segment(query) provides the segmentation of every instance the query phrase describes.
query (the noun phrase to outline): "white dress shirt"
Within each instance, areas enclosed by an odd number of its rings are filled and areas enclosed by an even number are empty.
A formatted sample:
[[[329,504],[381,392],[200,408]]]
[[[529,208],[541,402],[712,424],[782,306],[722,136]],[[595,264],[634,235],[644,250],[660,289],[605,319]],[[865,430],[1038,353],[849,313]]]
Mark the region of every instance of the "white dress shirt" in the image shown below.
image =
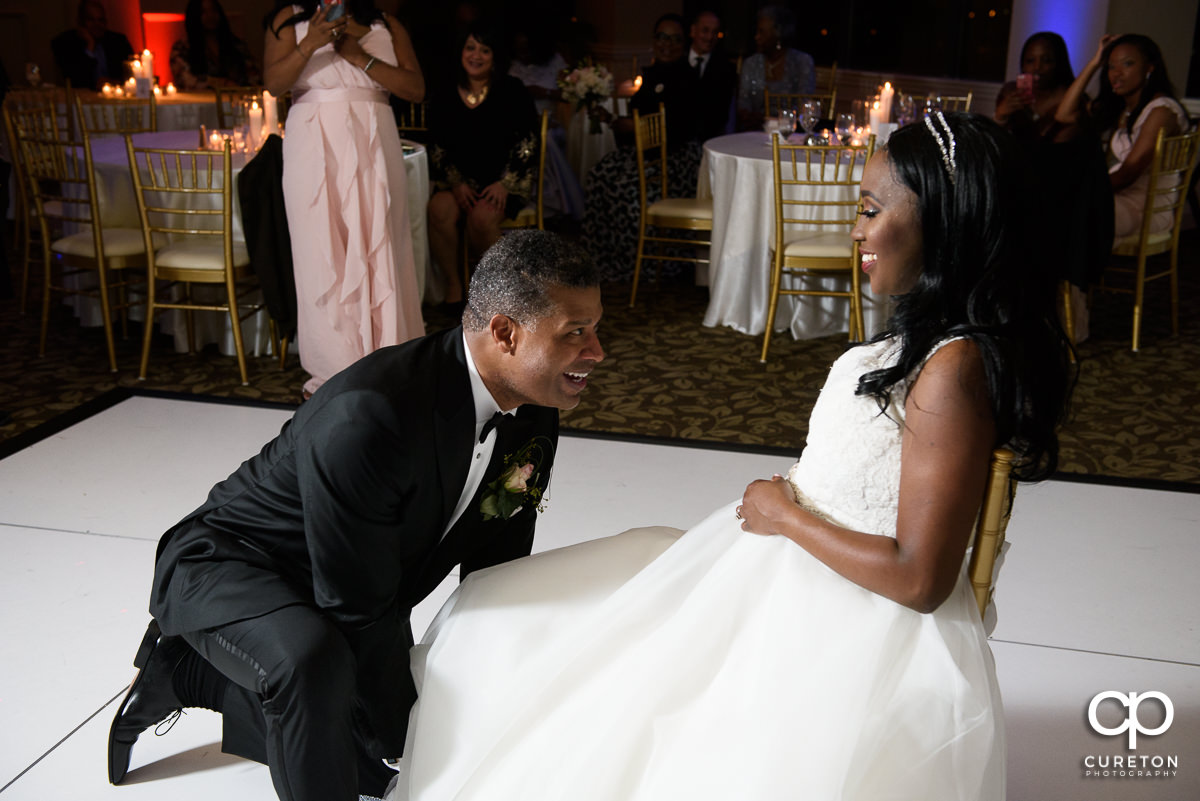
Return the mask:
[[[475,422],[474,435],[472,439],[474,448],[467,478],[457,503],[442,535],[443,539],[466,509],[478,488],[492,456],[498,433],[494,427],[482,443],[478,441],[484,425],[497,411],[502,411],[506,414],[514,414],[515,410],[501,410],[480,376],[464,333],[464,348],[475,412]]]
[[[695,68],[699,60],[700,64],[699,74],[702,77],[707,67],[711,54],[699,54],[689,48],[689,65]]]

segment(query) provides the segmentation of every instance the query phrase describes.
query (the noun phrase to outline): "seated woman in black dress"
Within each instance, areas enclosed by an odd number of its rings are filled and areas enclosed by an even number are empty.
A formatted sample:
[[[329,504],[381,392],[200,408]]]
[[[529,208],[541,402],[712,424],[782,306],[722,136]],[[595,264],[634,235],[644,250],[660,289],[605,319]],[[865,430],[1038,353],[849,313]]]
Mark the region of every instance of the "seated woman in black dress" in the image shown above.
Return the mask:
[[[458,80],[433,97],[429,107],[431,181],[436,189],[428,204],[429,245],[443,280],[443,300],[449,304],[462,303],[463,291],[460,273],[459,224],[465,224],[469,251],[478,255],[501,237],[501,221],[514,218],[533,196],[538,141],[537,122],[533,100],[520,80],[508,75],[503,52],[504,36],[500,28],[478,21],[469,24],[462,38]]]

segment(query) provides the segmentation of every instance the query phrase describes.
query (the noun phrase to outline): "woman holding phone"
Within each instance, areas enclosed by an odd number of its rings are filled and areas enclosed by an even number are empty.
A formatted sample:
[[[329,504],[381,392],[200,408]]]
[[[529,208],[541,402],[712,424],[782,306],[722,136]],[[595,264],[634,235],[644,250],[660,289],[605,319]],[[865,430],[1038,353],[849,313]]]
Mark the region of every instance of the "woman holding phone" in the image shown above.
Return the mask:
[[[1045,31],[1033,34],[1025,41],[1021,53],[1021,72],[1016,81],[1005,84],[998,95],[994,120],[1014,134],[1023,148],[1037,184],[1037,193],[1029,200],[1038,208],[1039,239],[1050,253],[1047,264],[1053,265],[1058,279],[1068,281],[1077,343],[1088,337],[1088,310],[1085,302],[1087,286],[1096,280],[1108,261],[1112,237],[1112,201],[1102,147],[1096,131],[1084,124],[1086,96],[1071,92],[1075,79],[1065,42],[1059,34]]]
[[[416,103],[424,99],[425,83],[406,30],[393,18],[379,11],[371,0],[345,0],[330,5],[311,1],[279,6],[268,19],[265,48],[265,89],[276,95],[293,92],[284,145],[283,189],[293,252],[298,313],[298,341],[301,363],[310,376],[302,391],[306,399],[328,378],[369,352],[423,335],[419,283],[414,263],[406,196],[406,177],[402,147],[388,99],[390,93]]]

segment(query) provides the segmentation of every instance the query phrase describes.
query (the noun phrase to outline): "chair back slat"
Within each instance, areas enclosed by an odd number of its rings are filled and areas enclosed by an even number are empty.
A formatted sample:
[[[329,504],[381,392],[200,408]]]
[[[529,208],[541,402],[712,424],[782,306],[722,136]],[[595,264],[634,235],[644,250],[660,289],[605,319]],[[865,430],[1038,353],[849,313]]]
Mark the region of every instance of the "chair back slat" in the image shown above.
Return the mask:
[[[154,234],[165,234],[174,239],[181,236],[221,237],[228,248],[232,248],[232,174],[231,143],[226,139],[222,150],[184,150],[136,147],[130,136],[125,136],[131,174],[143,230],[153,265],[153,249],[150,245]]]
[[[862,171],[874,151],[875,139],[873,134],[865,145],[835,145],[815,146],[781,143],[778,137],[774,137],[772,148],[776,213],[776,247],[782,247],[785,229],[792,225],[841,226],[848,231],[855,223],[860,205],[857,189],[861,181]],[[801,188],[842,188],[841,197],[831,196],[830,192],[818,192],[819,197],[803,197]]]
[[[428,133],[426,117],[427,108],[425,102],[398,101],[394,106],[398,129],[402,136],[414,133]]]
[[[157,103],[153,94],[146,98],[97,98],[91,93],[76,92],[75,97],[76,118],[81,130],[88,133],[109,134],[124,134],[157,131]]]
[[[668,178],[667,137],[665,125],[665,106],[660,103],[658,112],[642,115],[637,110],[633,111],[635,135],[635,148],[639,177],[639,190],[640,208],[643,216],[650,202],[649,198],[648,177],[655,169],[658,173],[656,179],[660,184],[660,198],[668,197]]]
[[[41,227],[43,241],[46,247],[54,240],[86,227],[92,229],[95,247],[99,259],[103,259],[103,248],[98,211],[97,194],[93,175],[90,152],[90,141],[85,134],[84,143],[75,143],[48,136],[19,136],[28,193],[34,203]]]

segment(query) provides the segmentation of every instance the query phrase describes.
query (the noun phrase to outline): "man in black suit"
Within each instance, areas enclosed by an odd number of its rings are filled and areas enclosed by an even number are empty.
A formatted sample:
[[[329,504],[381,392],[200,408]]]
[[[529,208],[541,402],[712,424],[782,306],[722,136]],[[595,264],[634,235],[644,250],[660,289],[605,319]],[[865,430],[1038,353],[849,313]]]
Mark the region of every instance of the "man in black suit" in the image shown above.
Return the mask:
[[[113,722],[109,740],[110,781],[123,780],[133,744],[143,730],[186,706],[205,706],[224,715],[223,750],[267,763],[280,799],[336,801],[381,794],[391,773],[380,760],[402,754],[414,686],[409,670],[410,612],[459,563],[461,575],[531,553],[538,502],[548,483],[557,441],[558,409],[577,406],[591,369],[605,357],[595,332],[602,312],[597,272],[584,255],[553,234],[535,231],[507,235],[483,256],[471,282],[462,326],[368,355],[327,382],[260,452],[212,490],[206,503],[166,533],[159,544],[150,608],[154,618],[134,662],[140,669]]]
[[[701,10],[690,25],[689,33],[691,44],[687,57],[689,66],[697,76],[699,85],[698,102],[698,121],[700,142],[733,131],[730,123],[737,78],[736,69],[723,54],[718,46],[720,36],[720,19],[713,10]]]
[[[108,29],[105,6],[98,0],[81,0],[77,12],[77,27],[61,33],[52,40],[51,48],[60,73],[75,88],[98,89],[103,82],[123,83],[128,77],[125,61],[133,55],[133,48],[125,35]]]

